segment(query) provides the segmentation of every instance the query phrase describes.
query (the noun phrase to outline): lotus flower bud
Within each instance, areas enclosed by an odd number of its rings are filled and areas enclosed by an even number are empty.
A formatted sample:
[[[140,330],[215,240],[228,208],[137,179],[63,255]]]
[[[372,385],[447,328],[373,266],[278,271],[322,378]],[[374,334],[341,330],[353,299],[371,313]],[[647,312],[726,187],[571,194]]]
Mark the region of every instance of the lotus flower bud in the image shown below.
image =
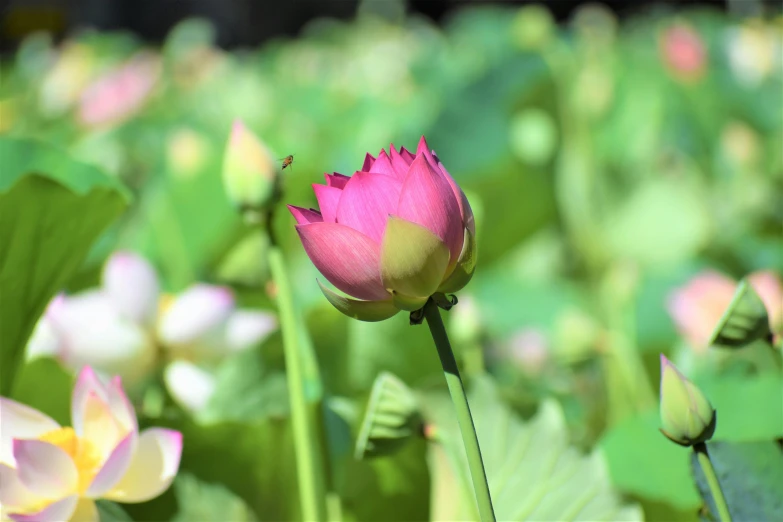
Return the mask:
[[[223,168],[223,176],[224,186],[229,198],[236,207],[242,210],[263,210],[273,201],[277,189],[276,184],[278,168],[268,148],[253,134],[249,131],[240,120],[234,122],[225,154]]]
[[[710,439],[714,433],[716,421],[716,413],[703,393],[678,370],[665,356],[661,354],[660,414],[661,420],[661,431],[669,439],[683,446],[690,446]]]
[[[350,297],[344,297],[321,285],[326,298],[342,313],[364,321],[378,321],[394,316],[399,310],[418,311],[433,294],[454,292],[464,287],[472,276],[476,262],[475,222],[467,198],[422,137],[415,155],[402,147],[399,152],[391,144],[389,153],[382,149],[377,157],[367,154],[362,168],[351,176],[336,173],[325,175],[327,185],[313,184],[320,210],[288,206],[297,222],[296,228],[307,255],[327,280]]]
[[[540,5],[527,5],[519,9],[514,17],[511,28],[513,37],[516,44],[522,49],[539,49],[548,43],[551,39],[554,33],[555,25],[551,14],[547,7]]]

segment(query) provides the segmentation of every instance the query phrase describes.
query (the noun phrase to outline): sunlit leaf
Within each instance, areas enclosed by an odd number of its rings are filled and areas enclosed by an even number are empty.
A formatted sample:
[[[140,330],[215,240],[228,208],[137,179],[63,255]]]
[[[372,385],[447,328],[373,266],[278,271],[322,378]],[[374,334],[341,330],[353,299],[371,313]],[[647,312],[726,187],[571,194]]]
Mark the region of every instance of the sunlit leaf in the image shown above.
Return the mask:
[[[0,156],[2,163],[0,174],[0,292],[4,305],[0,309],[0,329],[3,333],[0,348],[0,393],[9,394],[14,373],[21,362],[27,339],[50,298],[63,287],[85,257],[91,245],[103,230],[120,214],[127,204],[128,196],[122,186],[93,167],[75,161],[59,150],[35,141],[0,138]]]
[[[783,379],[779,373],[773,371],[751,376],[722,375],[713,377],[701,377],[693,380],[703,391],[718,414],[718,421],[713,440],[745,442],[783,438]]]
[[[258,350],[247,350],[227,358],[219,366],[215,374],[216,381],[215,391],[203,411],[198,413],[198,420],[205,422],[215,422],[232,420],[243,421],[268,417],[283,417],[289,414],[289,402],[285,376],[283,373],[266,367]]]
[[[16,377],[14,389],[11,397],[15,400],[32,407],[48,415],[62,425],[71,425],[71,392],[74,382],[74,376],[56,360],[48,357],[40,357],[32,360],[23,365]]]
[[[612,486],[603,451],[597,450],[587,456],[570,445],[564,415],[558,403],[553,401],[543,401],[537,414],[528,421],[523,421],[502,401],[491,380],[484,378],[475,381],[469,397],[497,519],[506,521],[519,520],[643,520],[639,506],[624,503]],[[431,470],[436,476],[456,472],[462,477],[454,483],[456,490],[449,500],[444,494],[442,501],[462,505],[457,520],[471,520],[474,515],[472,490],[464,486],[470,483],[464,450],[453,420],[444,418],[445,404],[440,404],[440,423],[435,426],[448,456],[449,465]]]
[[[357,438],[355,454],[357,458],[375,457],[393,453],[414,437],[421,428],[421,420],[416,399],[412,392],[399,378],[388,372],[383,372],[376,380],[373,387],[359,434]]]
[[[668,503],[680,509],[698,509],[699,498],[691,477],[688,464],[689,450],[674,444],[663,436],[659,431],[660,421],[658,411],[651,411],[644,414],[626,419],[613,427],[606,433],[600,443],[600,447],[604,450],[612,480],[621,491],[643,497],[650,500]]]
[[[202,481],[187,473],[182,473],[177,476],[173,486],[176,492],[179,509],[172,521],[177,522],[222,522],[226,521],[239,522],[254,522],[257,518],[247,504],[223,485]]]
[[[182,431],[184,443],[180,470],[208,484],[220,484],[246,503],[261,521],[295,520],[299,518],[299,502],[292,434],[289,419],[265,419],[246,422],[228,421],[211,424],[201,424],[182,418],[162,418],[156,420],[154,424]],[[140,511],[136,516],[137,506],[140,510],[144,505],[128,505],[128,510],[138,520],[150,520],[148,513]],[[164,508],[160,507],[154,513],[159,512]],[[142,512],[148,518],[141,518]]]
[[[763,302],[747,280],[743,279],[737,287],[732,301],[719,322],[709,344],[731,347],[740,347],[758,339],[770,340],[772,336],[768,314]]]

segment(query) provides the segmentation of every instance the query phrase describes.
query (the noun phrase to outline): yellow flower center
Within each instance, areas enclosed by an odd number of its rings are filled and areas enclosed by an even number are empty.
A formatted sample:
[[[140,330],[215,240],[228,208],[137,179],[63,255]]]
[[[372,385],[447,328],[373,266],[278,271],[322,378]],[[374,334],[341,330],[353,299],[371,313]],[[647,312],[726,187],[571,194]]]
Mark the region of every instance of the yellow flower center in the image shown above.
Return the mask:
[[[76,435],[72,427],[62,427],[46,433],[39,437],[39,440],[52,444],[60,448],[68,454],[73,460],[78,472],[78,493],[84,494],[101,467],[102,461],[101,455],[97,448],[91,442]]]

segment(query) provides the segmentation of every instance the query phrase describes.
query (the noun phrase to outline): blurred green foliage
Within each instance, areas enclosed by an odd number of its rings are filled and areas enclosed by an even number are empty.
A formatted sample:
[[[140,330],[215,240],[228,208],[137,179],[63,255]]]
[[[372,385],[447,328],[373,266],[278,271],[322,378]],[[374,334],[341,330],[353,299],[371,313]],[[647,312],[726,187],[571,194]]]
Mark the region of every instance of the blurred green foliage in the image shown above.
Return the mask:
[[[82,32],[57,45],[45,34],[31,36],[0,67],[0,134],[50,142],[91,168],[63,159],[48,166],[67,187],[29,177],[13,186],[0,182],[0,197],[29,209],[24,225],[55,215],[48,239],[24,232],[30,246],[58,241],[40,257],[55,262],[54,249],[65,247],[74,269],[103,225],[109,225],[75,274],[66,263],[31,307],[11,307],[3,285],[3,314],[14,313],[26,336],[51,295],[60,287],[73,291],[95,285],[105,256],[118,247],[141,252],[157,265],[166,291],[177,291],[197,280],[231,284],[244,305],[272,308],[262,236],[242,221],[223,192],[220,170],[232,120],[240,117],[280,158],[293,153],[296,161],[284,177],[285,202],[307,207],[316,205],[310,184],[322,181],[323,172],[359,170],[363,156],[391,143],[413,147],[422,133],[478,209],[479,262],[476,277],[461,295],[449,328],[469,382],[488,369],[499,395],[476,406],[478,417],[498,412],[521,433],[549,418],[546,430],[576,469],[609,469],[601,485],[612,500],[605,510],[632,518],[645,517],[694,517],[701,503],[688,463],[688,454],[657,433],[657,352],[666,352],[700,384],[719,412],[716,439],[737,442],[781,439],[781,352],[764,347],[704,352],[679,339],[667,306],[672,292],[704,268],[711,267],[738,279],[759,268],[783,273],[783,151],[782,19],[737,19],[709,10],[653,11],[619,23],[607,9],[586,6],[568,24],[556,26],[544,7],[485,7],[457,10],[442,28],[414,15],[398,23],[363,15],[350,23],[316,19],[296,38],[228,52],[215,47],[212,27],[202,19],[183,22],[154,50],[130,34]],[[410,326],[404,313],[377,325],[348,320],[328,305],[314,281],[318,274],[302,251],[286,208],[279,207],[273,222],[315,347],[326,393],[323,447],[329,454],[331,510],[347,520],[422,520],[459,514],[439,511],[463,484],[434,479],[450,463],[437,446],[417,440],[390,457],[356,462],[351,452],[372,384],[381,371],[390,371],[419,392],[430,393],[443,385],[440,367],[426,330]],[[228,358],[218,370],[218,391],[205,411],[192,419],[165,398],[162,409],[146,412],[141,423],[176,428],[184,433],[183,474],[163,497],[125,509],[135,520],[220,520],[228,511],[245,520],[292,520],[299,513],[281,339],[275,335],[257,349]],[[35,382],[44,379],[63,389],[68,377],[48,362],[36,361],[22,371],[15,397],[65,421],[65,404]],[[116,221],[121,199],[111,192],[88,213],[94,194],[84,194],[96,166],[133,192],[133,203]],[[497,464],[522,446],[510,440],[486,448]],[[540,333],[544,348],[514,341],[522,330]],[[54,228],[90,219],[82,236]],[[451,411],[445,404],[427,422],[448,424]],[[0,282],[5,285],[10,273],[0,245]],[[104,90],[95,84],[120,71],[127,73]],[[468,334],[459,329],[469,320],[477,326]],[[8,323],[2,314],[5,358]],[[4,153],[2,181],[11,161]],[[31,155],[44,162],[50,152]]]

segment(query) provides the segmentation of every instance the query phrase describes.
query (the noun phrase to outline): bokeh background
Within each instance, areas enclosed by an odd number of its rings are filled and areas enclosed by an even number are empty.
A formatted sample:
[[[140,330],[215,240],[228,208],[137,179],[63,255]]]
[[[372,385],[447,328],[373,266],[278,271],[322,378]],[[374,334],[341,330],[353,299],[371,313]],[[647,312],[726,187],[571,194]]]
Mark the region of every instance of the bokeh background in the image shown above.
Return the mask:
[[[758,270],[772,275],[764,295],[772,316],[783,271],[783,19],[778,5],[748,1],[620,6],[557,1],[553,6],[454,2],[288,2],[273,10],[252,2],[12,2],[3,14],[3,55],[0,64],[0,134],[45,140],[117,178],[133,192],[133,204],[102,237],[65,290],[72,294],[97,285],[105,258],[118,249],[138,252],[154,263],[165,291],[176,294],[197,280],[231,287],[240,305],[275,312],[261,232],[244,223],[224,193],[220,167],[233,120],[241,118],[280,158],[294,154],[293,168],[284,170],[285,203],[315,206],[310,184],[322,182],[323,172],[353,173],[365,156],[391,144],[413,148],[423,134],[469,197],[478,225],[479,263],[476,275],[449,316],[449,329],[468,381],[488,372],[498,397],[478,399],[478,415],[499,408],[521,425],[517,440],[492,442],[489,460],[516,462],[522,471],[548,466],[522,450],[531,432],[593,460],[569,492],[597,483],[611,491],[614,517],[696,521],[701,501],[690,474],[687,452],[664,439],[657,430],[658,356],[664,352],[706,390],[720,412],[717,440],[744,442],[783,437],[780,359],[765,346],[750,346],[742,355],[707,352],[702,331],[711,331],[731,297],[734,281]],[[369,462],[352,461],[352,441],[372,384],[380,372],[389,370],[422,395],[442,388],[443,377],[426,329],[410,326],[404,313],[377,325],[347,320],[325,302],[284,205],[274,220],[315,349],[326,397],[334,482],[346,520],[457,519],[447,508],[458,485],[443,480],[443,461],[422,441],[413,441],[396,454]],[[213,368],[217,384],[207,418],[182,413],[165,396],[142,414],[185,431],[184,481],[159,499],[127,509],[137,519],[170,520],[199,491],[209,491],[244,517],[273,520],[296,518],[297,507],[281,339],[277,333],[252,349],[229,357]],[[517,483],[512,503],[558,491],[556,482]],[[142,388],[138,404],[155,403]],[[38,393],[30,376],[29,397]]]

